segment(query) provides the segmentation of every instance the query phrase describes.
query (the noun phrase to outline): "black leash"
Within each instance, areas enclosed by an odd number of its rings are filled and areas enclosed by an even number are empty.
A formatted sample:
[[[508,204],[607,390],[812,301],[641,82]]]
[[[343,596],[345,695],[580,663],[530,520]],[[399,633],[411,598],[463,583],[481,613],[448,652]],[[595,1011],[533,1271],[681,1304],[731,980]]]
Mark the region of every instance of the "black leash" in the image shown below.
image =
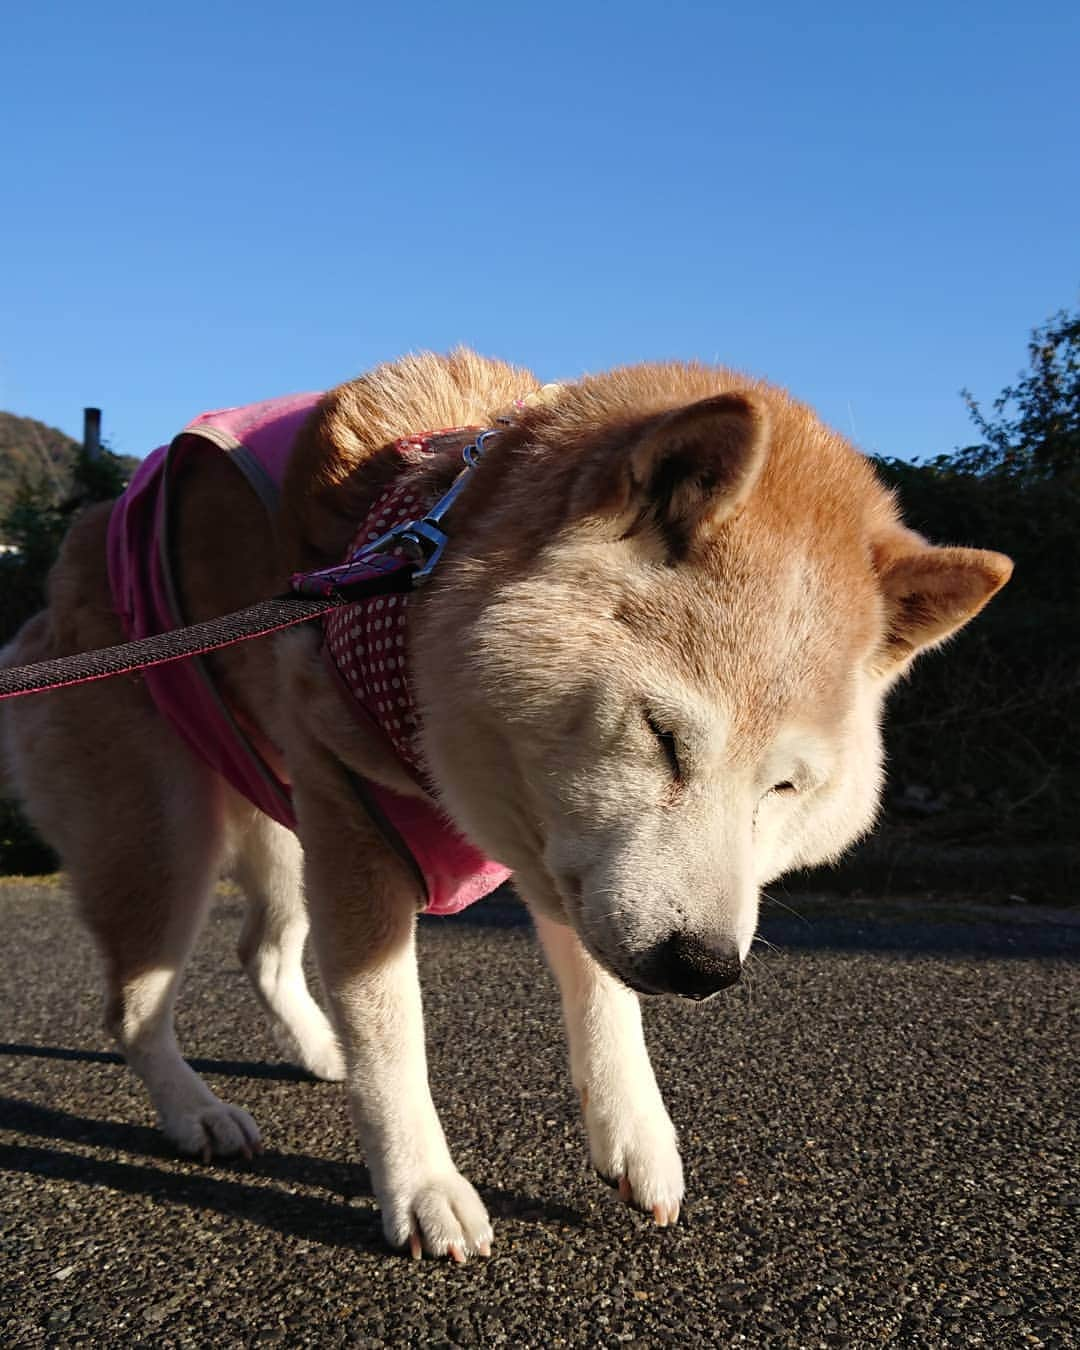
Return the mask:
[[[346,591],[336,591],[331,595],[314,596],[293,592],[266,599],[247,608],[211,620],[105,648],[0,670],[0,699],[87,683],[218,650],[239,642],[261,637],[320,617],[336,607],[373,595],[410,590],[413,567],[396,559],[386,559],[399,565],[372,576],[367,585],[355,580]]]
[[[263,636],[326,613],[334,605],[293,595],[284,595],[265,600],[244,610],[202,623],[98,650],[0,670],[0,699],[81,684],[213,651],[237,642]]]

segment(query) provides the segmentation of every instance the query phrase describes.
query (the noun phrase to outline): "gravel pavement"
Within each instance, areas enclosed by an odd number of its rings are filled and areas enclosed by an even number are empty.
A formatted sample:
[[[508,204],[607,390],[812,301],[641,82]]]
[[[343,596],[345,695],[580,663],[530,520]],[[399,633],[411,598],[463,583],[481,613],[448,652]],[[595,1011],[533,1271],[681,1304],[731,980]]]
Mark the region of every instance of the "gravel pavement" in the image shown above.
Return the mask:
[[[517,908],[497,901],[467,917],[423,924],[422,959],[434,1093],[459,1164],[485,1197],[496,1224],[495,1255],[462,1268],[387,1253],[338,1087],[314,1082],[279,1060],[233,955],[240,904],[223,898],[194,960],[179,1019],[182,1045],[219,1094],[252,1110],[263,1129],[268,1152],[254,1162],[206,1166],[176,1159],[157,1137],[146,1098],[103,1036],[94,956],[62,888],[8,882],[0,887],[4,955],[0,995],[0,1346],[327,1346],[1078,1346],[1077,1013],[1080,988],[1080,925],[1066,913],[950,913],[787,899],[804,917],[774,909],[748,981],[705,1006],[651,1001],[646,1019],[658,1075],[683,1142],[689,1197],[678,1228],[662,1231],[624,1207],[591,1172],[564,1062],[557,999]]]

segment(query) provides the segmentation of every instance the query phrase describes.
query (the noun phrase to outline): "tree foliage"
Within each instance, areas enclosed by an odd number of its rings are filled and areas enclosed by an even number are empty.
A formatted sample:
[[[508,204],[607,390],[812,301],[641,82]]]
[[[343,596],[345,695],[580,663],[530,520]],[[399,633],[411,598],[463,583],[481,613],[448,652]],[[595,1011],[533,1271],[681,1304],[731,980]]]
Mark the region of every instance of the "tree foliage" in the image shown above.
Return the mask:
[[[1028,370],[996,399],[988,416],[965,394],[980,441],[927,462],[880,459],[879,471],[899,492],[906,520],[935,542],[986,546],[1009,554],[1017,565],[1012,582],[942,656],[925,656],[894,695],[887,726],[890,767],[889,807],[885,821],[927,837],[967,843],[1056,846],[1080,839],[1080,799],[1074,789],[1080,770],[1080,743],[1074,730],[1080,721],[1080,314],[1059,314],[1031,335]]]
[[[80,449],[78,442],[57,429],[35,420],[0,411],[0,519],[4,516],[23,485],[40,486],[59,500],[67,491],[73,465]]]
[[[962,392],[982,440],[956,454],[957,465],[977,471],[1056,478],[1080,468],[1080,313],[1060,312],[1033,333],[1029,342],[1029,368],[1014,385],[1007,387],[992,405],[992,415],[986,415],[968,390]]]
[[[67,467],[66,484],[54,475],[20,472],[6,510],[0,516],[0,535],[11,551],[0,555],[0,643],[10,640],[25,621],[44,606],[47,578],[67,529],[79,511],[93,502],[112,499],[122,492],[134,463],[104,450],[93,460],[78,448]],[[51,849],[36,835],[14,802],[0,802],[0,872],[26,874],[55,871],[57,861]]]
[[[103,449],[97,459],[90,459],[81,448],[74,456],[64,488],[44,476],[21,475],[6,511],[0,514],[0,536],[12,551],[0,557],[0,644],[10,639],[26,619],[45,605],[45,583],[66,531],[76,515],[89,504],[118,497],[129,478],[133,461]]]

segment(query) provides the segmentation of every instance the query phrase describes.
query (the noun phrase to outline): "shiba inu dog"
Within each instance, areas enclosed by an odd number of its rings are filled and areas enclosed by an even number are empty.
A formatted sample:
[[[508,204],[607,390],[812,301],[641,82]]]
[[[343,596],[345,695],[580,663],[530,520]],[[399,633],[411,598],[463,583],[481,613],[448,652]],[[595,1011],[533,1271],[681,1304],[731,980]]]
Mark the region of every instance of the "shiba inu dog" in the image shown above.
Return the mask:
[[[4,704],[6,762],[37,828],[57,847],[106,964],[108,1025],[151,1096],[164,1132],[181,1150],[206,1156],[257,1151],[260,1132],[247,1112],[220,1101],[182,1059],[172,1028],[176,990],[218,874],[230,866],[249,901],[239,955],[285,1049],[315,1074],[344,1080],[390,1244],[460,1259],[489,1252],[493,1233],[480,1197],[455,1167],[428,1088],[414,944],[415,915],[434,894],[415,858],[373,804],[373,790],[440,817],[476,855],[512,871],[562,992],[570,1061],[595,1166],[661,1225],[676,1221],[684,1193],[680,1153],[641,1036],[639,993],[706,998],[736,981],[756,930],[759,887],[788,869],[832,859],[873,823],[883,770],[879,723],[885,692],[914,658],[968,621],[1010,577],[1010,560],[990,551],[932,546],[904,525],[865,457],[778,388],[722,369],[680,364],[639,365],[542,391],[529,373],[461,351],[388,364],[317,399],[290,431],[275,515],[229,453],[189,453],[175,462],[166,515],[178,615],[200,621],[281,591],[292,571],[334,565],[399,509],[423,509],[459,472],[461,446],[479,429],[495,430],[448,518],[449,543],[429,583],[396,608],[356,610],[331,640],[318,623],[232,648],[206,662],[214,697],[289,801],[276,817],[165,719],[149,678],[126,677]],[[48,608],[25,626],[2,660],[15,665],[121,641],[107,506],[91,510],[72,528],[50,580]],[[300,964],[309,920],[330,1016],[311,999]],[[470,428],[421,444],[416,438],[443,428]]]

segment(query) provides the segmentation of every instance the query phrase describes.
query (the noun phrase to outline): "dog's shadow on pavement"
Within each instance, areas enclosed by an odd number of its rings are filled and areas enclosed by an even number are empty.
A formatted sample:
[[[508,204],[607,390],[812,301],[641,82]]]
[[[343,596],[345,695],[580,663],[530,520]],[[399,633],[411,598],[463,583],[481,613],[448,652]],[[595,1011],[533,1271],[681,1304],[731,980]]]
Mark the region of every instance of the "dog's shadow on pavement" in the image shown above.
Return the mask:
[[[206,1058],[191,1058],[186,1061],[198,1074],[218,1074],[226,1076],[256,1079],[303,1082],[319,1081],[305,1070],[287,1062],[269,1063],[245,1060],[225,1060]],[[54,1046],[44,1046],[15,1043],[0,1043],[0,1056],[22,1056],[76,1062],[125,1065],[123,1057],[118,1052],[96,1051]]]
[[[159,1165],[148,1165],[23,1143],[0,1143],[0,1172],[40,1175],[43,1180],[69,1181],[131,1195],[143,1195],[162,1202],[239,1218],[287,1236],[333,1246],[386,1253],[367,1170],[359,1164],[269,1150],[249,1162],[233,1161],[204,1165],[177,1156],[156,1128],[95,1119],[17,1099],[0,1097],[0,1128],[21,1135],[143,1156]],[[478,1188],[494,1218],[585,1227],[585,1217],[570,1207],[495,1187]],[[110,1061],[115,1057],[95,1052],[57,1051],[58,1056]],[[329,1194],[298,1194],[298,1184]]]

